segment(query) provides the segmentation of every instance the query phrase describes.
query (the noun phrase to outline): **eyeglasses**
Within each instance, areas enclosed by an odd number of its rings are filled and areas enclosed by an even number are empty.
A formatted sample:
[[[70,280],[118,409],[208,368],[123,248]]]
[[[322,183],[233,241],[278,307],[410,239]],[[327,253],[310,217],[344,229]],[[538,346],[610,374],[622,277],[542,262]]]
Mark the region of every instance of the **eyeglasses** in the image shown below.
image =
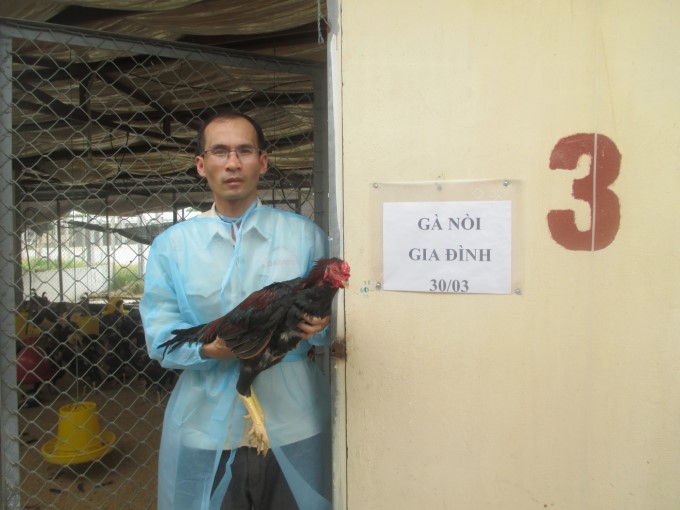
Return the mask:
[[[204,156],[207,154],[212,154],[212,156],[219,160],[227,160],[230,154],[235,153],[238,159],[241,160],[249,158],[257,154],[259,155],[262,151],[252,146],[242,146],[235,149],[220,148],[214,149],[209,149],[204,151],[200,156]]]

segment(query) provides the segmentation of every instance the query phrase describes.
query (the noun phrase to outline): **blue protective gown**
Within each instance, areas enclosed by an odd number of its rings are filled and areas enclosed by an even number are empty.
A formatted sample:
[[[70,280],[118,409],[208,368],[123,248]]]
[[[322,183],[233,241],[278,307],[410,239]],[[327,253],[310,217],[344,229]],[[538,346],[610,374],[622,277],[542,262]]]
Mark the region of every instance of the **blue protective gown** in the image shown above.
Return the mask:
[[[158,508],[180,510],[218,508],[230,479],[230,469],[212,497],[210,492],[221,451],[244,445],[245,409],[235,390],[239,364],[236,360],[214,360],[200,358],[198,344],[184,345],[172,352],[165,353],[157,347],[172,336],[170,331],[211,321],[225,314],[252,292],[272,283],[306,275],[315,261],[327,255],[327,235],[305,217],[259,205],[247,212],[234,239],[231,225],[219,219],[213,210],[199,217],[175,225],[156,238],[151,248],[145,274],[145,290],[140,306],[149,354],[167,368],[183,369],[166,408],[159,458]],[[327,345],[328,335],[324,332],[302,343],[280,363],[259,374],[253,385],[265,413],[270,446],[282,469],[301,510],[330,509],[329,388],[320,371],[306,356],[311,345]]]

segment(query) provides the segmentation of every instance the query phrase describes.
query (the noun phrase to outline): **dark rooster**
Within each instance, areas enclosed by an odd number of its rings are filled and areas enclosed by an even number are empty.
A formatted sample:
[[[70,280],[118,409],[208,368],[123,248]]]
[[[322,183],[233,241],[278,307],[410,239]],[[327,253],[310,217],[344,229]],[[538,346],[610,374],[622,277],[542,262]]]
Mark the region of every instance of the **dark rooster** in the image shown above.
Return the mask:
[[[220,337],[240,361],[240,370],[236,389],[248,412],[247,418],[252,419],[252,426],[249,432],[250,444],[257,447],[259,453],[266,454],[269,448],[269,442],[264,423],[266,418],[252,387],[252,382],[259,373],[281,361],[287,352],[295,348],[301,339],[297,325],[304,320],[304,316],[321,317],[330,315],[332,302],[339,288],[346,288],[350,275],[349,265],[338,257],[317,260],[308,276],[271,284],[251,294],[226,315],[209,323],[190,328],[173,331],[174,337],[159,346],[169,353],[181,344],[197,342],[207,344]]]

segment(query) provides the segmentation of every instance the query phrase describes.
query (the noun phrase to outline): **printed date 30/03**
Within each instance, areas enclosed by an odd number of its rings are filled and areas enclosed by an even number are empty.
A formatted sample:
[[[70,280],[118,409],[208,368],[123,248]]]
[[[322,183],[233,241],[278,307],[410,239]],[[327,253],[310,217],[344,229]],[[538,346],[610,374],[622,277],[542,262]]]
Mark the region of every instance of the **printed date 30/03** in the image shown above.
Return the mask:
[[[430,282],[429,292],[442,292],[465,293],[469,291],[469,285],[468,280],[442,279],[431,279]]]

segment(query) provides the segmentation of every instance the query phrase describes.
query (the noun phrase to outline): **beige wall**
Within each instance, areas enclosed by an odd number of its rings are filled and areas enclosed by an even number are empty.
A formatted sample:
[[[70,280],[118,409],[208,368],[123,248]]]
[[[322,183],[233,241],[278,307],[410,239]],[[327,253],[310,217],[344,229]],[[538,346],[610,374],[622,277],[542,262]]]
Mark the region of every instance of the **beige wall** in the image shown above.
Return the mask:
[[[676,509],[680,508],[680,225],[677,212],[680,182],[680,4],[673,0],[459,0],[344,0],[342,6],[342,160],[345,254],[353,269],[352,287],[346,294],[347,340],[347,507],[352,510],[377,509]],[[380,253],[372,246],[371,183],[506,178],[523,181],[523,296],[483,296],[365,291],[367,281],[376,279],[371,264]],[[572,134],[597,132],[609,136],[622,154],[619,177],[611,187],[621,202],[621,224],[613,243],[600,251],[569,251],[552,239],[545,216],[552,209],[576,209],[578,224],[587,228],[589,208],[570,197],[572,179],[585,173],[549,170],[549,157],[557,141]]]

